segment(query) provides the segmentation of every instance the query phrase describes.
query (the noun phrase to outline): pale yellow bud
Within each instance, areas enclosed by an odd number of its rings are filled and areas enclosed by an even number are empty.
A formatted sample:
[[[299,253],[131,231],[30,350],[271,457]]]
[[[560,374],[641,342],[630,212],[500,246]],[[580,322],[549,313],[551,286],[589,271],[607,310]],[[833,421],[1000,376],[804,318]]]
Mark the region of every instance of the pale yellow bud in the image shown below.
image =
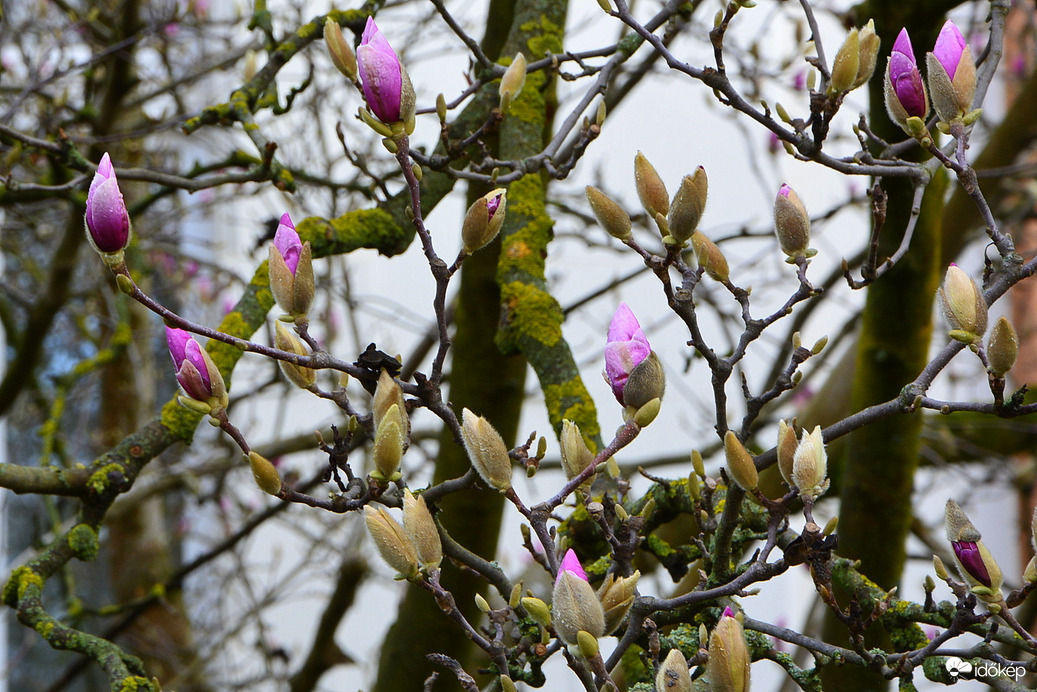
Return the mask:
[[[524,85],[526,78],[527,61],[523,53],[519,52],[506,70],[499,85],[500,109],[503,114],[507,112],[513,100],[521,91]]]
[[[782,252],[792,261],[799,257],[809,257],[816,253],[808,247],[810,239],[810,219],[804,205],[794,190],[786,184],[782,184],[775,199],[774,210],[775,231]]]
[[[406,488],[403,501],[403,527],[405,532],[414,544],[417,550],[419,560],[423,568],[427,571],[439,567],[443,557],[441,539],[434,520],[427,506],[423,496],[415,497],[410,490]]]
[[[641,202],[649,217],[654,219],[658,213],[665,217],[669,208],[669,196],[662,180],[654,168],[642,153],[638,152],[635,158],[634,166],[635,176],[635,185]]]
[[[578,644],[578,633],[584,631],[595,637],[603,636],[605,628],[604,612],[601,604],[589,583],[572,572],[564,571],[559,572],[552,595],[552,619],[556,633],[563,642],[570,645]]]
[[[655,692],[692,692],[693,688],[687,661],[683,654],[676,648],[672,648],[660,666],[655,681]]]
[[[551,613],[549,607],[543,600],[533,597],[522,597],[521,604],[533,620],[545,627],[550,627],[552,623]]]
[[[376,430],[390,407],[396,405],[401,418],[404,424],[403,428],[405,432],[409,432],[409,420],[403,392],[400,386],[384,367],[379,376],[373,398],[372,413],[374,426]]]
[[[631,221],[629,215],[621,206],[595,187],[587,185],[585,192],[592,210],[600,225],[612,236],[619,240],[628,240],[631,236]]]
[[[275,345],[278,349],[302,356],[309,356],[310,353],[300,338],[286,328],[279,320],[275,325]],[[290,382],[303,389],[308,389],[315,384],[316,376],[315,370],[286,361],[279,360],[278,364],[282,372]]]
[[[334,66],[351,81],[357,81],[358,69],[356,57],[351,47],[344,37],[341,28],[330,16],[326,21],[324,27],[324,39]]]
[[[827,455],[824,445],[822,432],[820,426],[816,426],[809,434],[804,431],[796,451],[793,462],[792,477],[794,484],[799,490],[801,496],[810,498],[814,500],[828,490],[829,484],[827,477]]]
[[[271,462],[261,455],[254,451],[251,451],[247,454],[254,479],[261,490],[269,494],[275,496],[279,496],[282,486],[282,480],[277,470]]]
[[[462,434],[466,449],[473,466],[486,483],[501,492],[507,491],[511,486],[511,462],[507,448],[501,436],[485,418],[478,416],[464,408],[462,416]]]
[[[984,334],[987,324],[987,306],[981,291],[972,278],[955,264],[951,264],[947,270],[943,284],[939,290],[938,296],[945,318],[952,329],[950,333],[951,338],[967,343],[975,343]]]
[[[988,340],[987,353],[990,372],[996,376],[1003,377],[1013,366],[1018,356],[1019,348],[1019,342],[1015,329],[1006,317],[1001,316],[994,323]]]
[[[737,484],[745,490],[750,491],[758,488],[758,472],[751,455],[734,432],[729,430],[725,435],[724,442],[728,473]]]
[[[874,29],[874,21],[869,19],[868,23],[859,32],[859,55],[857,75],[850,89],[854,89],[863,85],[869,81],[873,75],[876,67],[881,41]]]
[[[594,455],[587,446],[577,425],[569,420],[563,420],[560,442],[562,466],[568,478],[571,479],[578,475],[593,461]],[[593,476],[587,480],[592,481]]]
[[[626,617],[633,603],[640,574],[638,570],[630,576],[617,578],[614,574],[609,574],[598,589],[597,594],[604,610],[605,622],[604,634],[609,634],[617,629]]]
[[[406,440],[405,426],[398,406],[394,403],[386,412],[376,431],[372,455],[374,468],[370,474],[372,478],[384,481],[396,481],[399,477],[398,471]]]
[[[364,510],[365,522],[380,555],[387,564],[398,572],[400,577],[409,579],[417,575],[419,568],[419,562],[416,548],[403,529],[391,516],[386,509],[380,506],[365,505]]]
[[[697,228],[705,208],[708,189],[708,181],[704,168],[700,165],[692,176],[685,176],[678,191],[674,196],[667,219],[669,228],[669,234],[676,240],[681,243],[690,239]]]
[[[777,449],[778,466],[782,477],[789,486],[794,486],[793,473],[794,459],[799,444],[794,426],[788,425],[784,420],[780,420],[779,425]]]
[[[830,88],[830,93],[846,92],[853,88],[859,69],[859,38],[858,31],[855,27],[850,32],[834,59],[831,73]]]
[[[751,659],[741,623],[734,617],[724,614],[710,636],[707,669],[712,692],[748,692],[750,688]]]
[[[697,231],[691,235],[690,241],[697,260],[699,264],[711,278],[722,283],[729,281],[729,265],[724,255],[717,245],[701,232]]]

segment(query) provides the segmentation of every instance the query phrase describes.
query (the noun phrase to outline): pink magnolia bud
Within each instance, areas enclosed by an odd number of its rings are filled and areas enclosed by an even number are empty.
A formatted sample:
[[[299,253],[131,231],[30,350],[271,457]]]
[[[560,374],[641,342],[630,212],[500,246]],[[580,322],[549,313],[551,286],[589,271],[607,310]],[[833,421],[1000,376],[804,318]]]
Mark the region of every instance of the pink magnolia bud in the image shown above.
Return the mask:
[[[604,352],[606,377],[618,401],[623,404],[623,391],[630,373],[651,353],[651,347],[636,318],[626,303],[620,303],[615,313],[609,328]]]
[[[314,298],[315,290],[310,246],[309,242],[302,243],[289,214],[285,213],[281,218],[272,245],[270,246],[268,267],[272,292],[277,303],[290,315],[297,318],[305,316]]]
[[[605,348],[605,376],[620,404],[637,409],[662,396],[665,386],[664,374],[658,358],[652,350],[635,316],[625,303],[620,303],[610,325]]]
[[[381,121],[388,124],[412,120],[414,116],[414,93],[409,78],[396,53],[375,23],[373,17],[369,17],[362,36],[361,43],[357,50],[357,59],[364,96],[370,110]]]
[[[928,99],[912,48],[909,36],[906,29],[902,29],[894,43],[888,63],[885,84],[885,97],[887,109],[891,118],[903,128],[907,129],[908,118],[915,117],[923,120],[929,112]]]
[[[289,214],[285,213],[281,218],[274,237],[274,245],[281,254],[290,272],[295,275],[303,245],[294,225],[291,220]]]
[[[935,108],[941,120],[948,122],[966,115],[971,109],[976,87],[976,72],[974,59],[965,39],[954,23],[948,20],[943,26],[935,43],[933,52],[926,55],[929,87]]]
[[[92,245],[98,252],[111,254],[120,252],[128,246],[130,235],[130,221],[123,196],[119,188],[117,178],[108,153],[104,153],[88,191],[86,206],[85,220],[89,239]]]
[[[166,327],[166,335],[168,348],[173,361],[178,383],[182,386],[187,396],[196,401],[208,403],[212,406],[226,406],[226,390],[222,377],[212,360],[193,337],[185,330]]]
[[[984,544],[981,535],[958,504],[950,498],[945,506],[945,525],[947,537],[951,543],[962,575],[969,584],[975,594],[986,603],[999,603],[1002,599],[1001,588],[1003,575],[998,565]]]
[[[565,644],[576,645],[580,631],[589,633],[594,638],[604,635],[605,623],[604,610],[597,596],[589,584],[588,579],[574,551],[570,549],[564,556],[557,575],[552,596],[552,622],[559,637]]]

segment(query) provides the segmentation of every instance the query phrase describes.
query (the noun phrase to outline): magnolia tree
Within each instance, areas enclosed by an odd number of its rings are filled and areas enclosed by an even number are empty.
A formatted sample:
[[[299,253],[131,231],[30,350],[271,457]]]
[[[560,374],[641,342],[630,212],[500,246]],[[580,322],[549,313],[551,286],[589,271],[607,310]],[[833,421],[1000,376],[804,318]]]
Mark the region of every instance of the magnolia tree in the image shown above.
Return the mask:
[[[210,14],[206,4],[136,3],[81,11],[61,4],[30,17],[11,10],[4,68],[20,81],[4,98],[6,269],[4,324],[11,349],[0,401],[15,429],[38,424],[42,445],[12,431],[12,461],[0,466],[0,487],[41,498],[49,527],[13,561],[2,599],[33,641],[77,654],[18,679],[57,691],[98,670],[111,690],[316,689],[325,672],[349,661],[334,637],[368,576],[357,541],[331,547],[311,527],[360,527],[404,587],[399,602],[375,607],[388,628],[373,689],[608,689],[743,692],[767,673],[784,688],[851,690],[980,679],[999,690],[1024,690],[1035,665],[1033,520],[1026,509],[1021,568],[1003,568],[958,500],[943,490],[943,517],[915,516],[912,490],[921,458],[967,463],[1033,446],[1004,422],[1037,412],[1006,380],[1029,345],[1006,316],[988,317],[992,305],[1037,269],[1024,243],[1031,198],[1007,177],[1033,173],[1015,160],[1035,135],[1025,60],[1010,69],[1024,86],[1001,121],[980,109],[1006,49],[1009,2],[976,3],[966,34],[944,15],[959,2],[870,2],[838,15],[805,1],[776,8],[735,0],[715,11],[696,2],[631,8],[625,0],[599,0],[605,38],[581,52],[566,49],[566,3],[493,2],[481,41],[445,6],[334,10],[308,20],[258,1],[247,18]],[[662,70],[675,92],[702,93],[772,144],[772,156],[872,181],[857,222],[871,233],[862,250],[823,271],[818,233],[837,212],[812,216],[792,185],[773,186],[773,227],[725,234],[708,222],[706,168],[692,165],[673,193],[628,131],[630,174],[613,171],[576,196],[562,184],[610,127],[609,115]],[[278,211],[250,280],[235,284],[212,256],[205,274],[235,298],[220,322],[185,298],[199,268],[185,269],[174,191],[208,191],[213,208],[273,189],[299,193],[303,215]],[[417,243],[432,290],[408,300],[433,326],[408,357],[343,345],[331,318],[349,297],[334,279],[335,256],[371,248],[391,257]],[[341,562],[304,656],[274,646],[269,611],[294,575],[257,595],[259,571],[241,548],[265,526],[290,515],[309,546],[265,533],[261,549]],[[547,271],[553,224],[581,224],[586,244],[652,279],[658,312],[642,324],[611,283],[596,291],[596,333],[567,325]],[[470,59],[467,88],[445,95],[407,76],[407,22],[446,26],[445,42]],[[313,437],[259,443],[278,407],[247,405],[266,388],[302,391],[336,423]],[[820,615],[799,628],[759,614],[757,590],[799,566],[806,566]],[[825,367],[829,337],[805,346],[798,335],[826,296],[864,296],[839,365]],[[164,525],[190,520],[185,502],[224,533],[184,560]],[[567,338],[590,339],[614,401],[593,400]],[[432,226],[428,214],[460,184],[468,185],[467,211],[453,229]],[[205,78],[240,63],[246,72],[225,102],[199,103]],[[257,389],[230,380],[244,355],[278,364],[280,375]],[[698,423],[673,415],[691,372],[708,383]],[[520,428],[527,366],[539,380],[531,406],[549,421],[550,435]],[[910,531],[923,539],[924,582],[900,590]],[[88,592],[76,563],[92,561],[106,554],[114,586]],[[640,470],[621,463],[658,426],[673,427]],[[213,619],[204,610],[240,582],[250,607]],[[756,281],[748,256],[785,258],[784,282]],[[64,407],[69,398],[99,429],[99,439],[78,439]],[[144,373],[181,389],[160,411],[141,381]],[[327,106],[344,97],[361,103],[357,116],[328,127]],[[171,457],[206,419],[220,434],[195,441],[181,468]],[[804,76],[782,105],[763,98],[791,71]],[[146,363],[162,328],[173,368]],[[284,145],[298,131],[316,136],[318,154]],[[972,385],[933,394],[955,366]],[[678,46],[708,45],[706,64],[685,62]],[[923,441],[951,431],[961,442],[943,449]],[[189,166],[174,148],[205,140]],[[867,112],[847,113],[853,93],[866,95]],[[597,409],[623,423],[603,434]],[[195,63],[184,56],[205,45],[214,55]],[[75,257],[84,236],[99,257]],[[673,348],[661,344],[664,327],[680,334]],[[827,372],[832,381],[792,401]],[[772,29],[756,35],[764,12]],[[942,522],[946,540],[927,532]]]

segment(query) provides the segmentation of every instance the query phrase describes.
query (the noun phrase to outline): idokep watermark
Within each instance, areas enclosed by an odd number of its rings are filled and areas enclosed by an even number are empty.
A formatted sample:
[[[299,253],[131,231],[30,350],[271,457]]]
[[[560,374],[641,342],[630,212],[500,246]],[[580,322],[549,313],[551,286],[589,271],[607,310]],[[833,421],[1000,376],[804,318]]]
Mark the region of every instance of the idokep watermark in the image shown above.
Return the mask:
[[[1027,671],[1023,665],[1002,664],[993,662],[986,662],[976,665],[966,660],[953,656],[947,658],[944,665],[950,676],[954,679],[1001,678],[1011,678],[1015,680],[1021,679]]]

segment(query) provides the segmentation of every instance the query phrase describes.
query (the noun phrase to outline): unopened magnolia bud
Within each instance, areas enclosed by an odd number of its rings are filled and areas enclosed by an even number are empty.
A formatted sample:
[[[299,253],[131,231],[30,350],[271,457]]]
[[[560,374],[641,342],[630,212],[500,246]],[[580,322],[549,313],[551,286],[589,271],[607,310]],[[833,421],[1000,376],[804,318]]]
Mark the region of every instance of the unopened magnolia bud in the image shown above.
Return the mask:
[[[799,490],[801,496],[814,500],[828,490],[829,484],[827,477],[827,455],[824,445],[822,432],[820,426],[816,426],[809,434],[804,431],[796,451],[793,462],[792,477],[794,484]]]
[[[1003,316],[998,318],[991,330],[987,347],[987,354],[990,372],[996,376],[1003,377],[1013,366],[1017,358],[1019,350],[1019,342],[1015,329],[1007,318]]]
[[[340,26],[328,16],[324,26],[324,39],[334,66],[351,81],[356,82],[358,75],[358,69],[356,57],[351,47],[345,39]]]
[[[482,595],[477,593],[474,598],[477,607],[481,612],[485,613],[489,613],[491,609],[490,605]]]
[[[658,357],[654,351],[650,351],[648,355],[631,371],[623,388],[623,402],[626,406],[637,410],[655,399],[661,399],[665,390],[665,375]]]
[[[974,593],[988,604],[1000,602],[1002,598],[1000,590],[1003,579],[1001,570],[981,539],[981,535],[958,504],[950,498],[945,505],[945,526],[948,539],[951,543],[961,574],[970,585]]]
[[[631,235],[631,220],[626,211],[618,204],[598,189],[592,186],[586,186],[585,192],[592,210],[600,225],[612,236],[621,241],[629,239]]]
[[[858,72],[851,89],[859,87],[870,81],[875,71],[881,40],[874,30],[874,21],[870,20],[859,32],[859,49]]]
[[[859,65],[859,40],[858,29],[853,28],[834,58],[829,89],[831,93],[847,92],[852,89],[858,73]]]
[[[776,446],[779,470],[782,477],[789,486],[794,486],[793,471],[795,454],[799,444],[794,426],[789,425],[783,420],[779,420],[778,442]]]
[[[949,580],[949,574],[942,560],[939,556],[933,555],[933,562],[934,570],[938,577],[945,582]]]
[[[604,610],[605,622],[605,635],[610,634],[617,629],[626,617],[633,603],[636,592],[636,588],[640,575],[640,571],[635,571],[631,576],[618,578],[613,574],[609,574],[598,589],[597,594]]]
[[[404,430],[409,431],[409,422],[406,405],[401,387],[384,367],[380,373],[374,394],[372,412],[374,426],[376,430],[390,407],[396,405],[404,424]]]
[[[415,546],[421,566],[427,571],[437,568],[441,564],[443,556],[441,540],[434,520],[427,506],[423,496],[415,497],[410,490],[406,489],[404,494],[403,505],[403,525],[404,531]]]
[[[667,219],[669,228],[669,233],[677,242],[682,243],[690,239],[696,230],[703,213],[707,199],[708,181],[704,168],[700,165],[693,175],[684,177],[679,188],[672,201]]]
[[[281,218],[272,244],[270,245],[268,265],[271,291],[280,307],[293,318],[305,317],[315,296],[315,289],[310,242],[302,242],[289,215],[285,213]]]
[[[502,113],[507,113],[513,100],[521,91],[525,83],[527,62],[523,53],[519,52],[506,70],[499,85],[500,109]]]
[[[729,281],[729,265],[721,250],[703,233],[697,231],[691,235],[691,245],[700,266],[713,279],[723,283]]]
[[[751,455],[738,438],[734,432],[729,430],[725,435],[724,444],[728,472],[734,481],[745,490],[750,491],[758,488],[758,472]]]
[[[975,61],[965,39],[954,23],[948,20],[943,26],[937,38],[933,52],[927,54],[926,59],[928,82],[933,105],[940,119],[946,123],[962,118],[971,111],[976,88],[977,79]]]
[[[416,548],[401,526],[393,519],[386,509],[380,506],[365,505],[364,511],[367,528],[383,560],[399,573],[400,577],[409,579],[417,575],[419,568],[419,561]]]
[[[1024,569],[1023,580],[1028,584],[1032,584],[1037,583],[1037,556],[1033,556],[1029,561]]]
[[[462,227],[462,238],[464,250],[470,254],[490,243],[498,234],[505,216],[506,202],[506,189],[498,188],[477,200],[467,211]]]
[[[316,378],[316,373],[313,369],[297,365],[287,361],[279,360],[278,364],[282,372],[290,382],[303,389],[308,389],[314,385]],[[291,332],[278,321],[275,325],[275,345],[278,349],[302,356],[310,356],[309,351],[303,343],[295,334]]]
[[[279,496],[282,486],[282,480],[277,470],[271,462],[261,455],[254,451],[250,451],[247,456],[255,480],[260,489],[269,494],[275,496]]]
[[[712,692],[747,692],[750,688],[751,659],[742,625],[728,608],[710,636],[707,669]]]
[[[518,692],[517,688],[515,684],[511,678],[507,675],[503,674],[499,676],[502,692]]]
[[[819,355],[823,351],[827,344],[829,340],[827,334],[816,341],[810,350],[813,355]]]
[[[517,582],[513,587],[508,600],[509,607],[513,609],[517,608],[520,604],[523,585],[522,582]]]
[[[550,627],[552,622],[551,613],[549,607],[543,600],[533,597],[524,597],[520,600],[522,606],[533,620],[544,627]]]
[[[809,257],[816,253],[808,247],[810,239],[810,220],[804,205],[793,189],[786,184],[782,184],[775,199],[774,210],[775,231],[782,252],[792,261],[799,257]]]
[[[640,427],[645,427],[655,420],[661,408],[661,398],[657,397],[635,410],[631,419]],[[612,467],[606,467],[612,477],[618,477],[618,466],[614,474]],[[609,460],[609,462],[614,462],[614,457]]]
[[[669,208],[669,196],[662,180],[654,168],[642,153],[638,152],[635,158],[634,166],[635,176],[635,185],[641,202],[649,217],[654,219],[658,213],[665,217]]]
[[[931,575],[925,575],[923,582],[923,588],[928,594],[935,590],[936,584],[934,580]]]
[[[566,418],[562,423],[560,441],[562,465],[567,477],[571,479],[578,475],[593,461],[594,455],[587,446],[577,425]],[[587,482],[593,480],[592,475]]]
[[[251,81],[255,76],[257,69],[258,53],[252,49],[248,49],[245,54],[245,62],[243,72],[244,81],[248,82]]]
[[[976,343],[984,333],[987,325],[987,305],[980,289],[969,275],[953,263],[948,267],[943,283],[938,292],[939,301],[946,320],[952,329],[949,335],[954,339],[967,343]]]
[[[406,441],[406,431],[404,422],[398,405],[393,404],[386,412],[375,433],[375,439],[372,453],[374,469],[370,473],[372,478],[383,481],[396,481],[399,477],[398,471]]]
[[[701,453],[698,449],[691,452],[691,460],[695,474],[701,478],[705,477],[704,461]]]
[[[501,492],[507,491],[511,486],[511,462],[507,448],[501,436],[485,418],[477,416],[468,409],[463,409],[462,433],[466,449],[473,466],[486,483]]]
[[[603,607],[592,589],[574,552],[570,549],[566,554],[559,569],[552,595],[552,618],[555,630],[561,640],[568,645],[579,645],[579,632],[586,632],[594,638],[602,636],[605,628]]]
[[[693,688],[687,661],[684,655],[676,648],[672,648],[660,665],[655,681],[655,692],[692,692]]]
[[[585,658],[593,658],[599,654],[599,647],[597,637],[586,631],[582,630],[577,633],[577,646],[581,656]]]

